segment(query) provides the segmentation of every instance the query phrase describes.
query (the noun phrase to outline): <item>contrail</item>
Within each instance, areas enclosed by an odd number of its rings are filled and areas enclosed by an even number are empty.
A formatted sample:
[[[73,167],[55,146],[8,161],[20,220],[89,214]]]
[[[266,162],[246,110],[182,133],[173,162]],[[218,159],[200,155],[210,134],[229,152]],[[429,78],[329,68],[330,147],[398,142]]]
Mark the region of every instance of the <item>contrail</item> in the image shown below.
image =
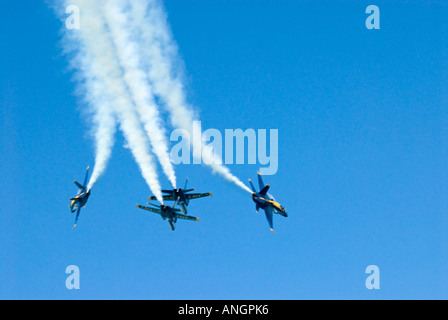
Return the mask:
[[[105,100],[101,101],[104,97],[104,93],[98,94],[97,102],[93,104],[96,111],[94,116],[95,130],[96,152],[95,161],[95,166],[87,188],[90,191],[98,179],[105,171],[111,155],[114,142],[114,136],[116,129],[116,122],[114,114],[111,111],[110,105],[105,102]]]
[[[65,54],[70,56],[70,66],[75,72],[75,77],[77,81],[78,89],[85,102],[89,107],[88,113],[93,119],[93,124],[92,133],[95,140],[95,166],[87,188],[89,191],[104,173],[111,156],[114,143],[114,137],[116,130],[116,117],[104,85],[93,74],[92,70],[94,61],[86,51],[86,47],[80,34],[71,30],[64,29],[63,42]],[[49,2],[49,4],[62,17],[65,7],[63,2]]]
[[[78,84],[79,88],[83,91],[84,99],[90,108],[93,118],[93,127],[92,131],[95,139],[95,166],[87,188],[89,191],[99,178],[105,171],[111,155],[114,142],[114,135],[116,131],[116,118],[108,100],[108,96],[101,82],[86,71],[91,69],[91,63],[84,51],[82,47],[72,51],[74,55],[72,62],[72,66],[77,70],[77,78],[82,79]],[[66,45],[73,42],[65,39]],[[68,50],[72,49],[66,46]]]
[[[100,7],[98,1],[86,0],[70,0],[65,3],[82,7],[81,22],[82,26],[78,33],[80,42],[85,49],[86,56],[80,58],[90,61],[82,71],[85,75],[85,79],[91,79],[100,85],[98,87],[104,86],[104,91],[107,95],[106,101],[111,103],[118,119],[119,125],[127,141],[133,155],[140,168],[141,172],[149,187],[159,201],[162,202],[161,188],[159,183],[155,165],[150,154],[146,137],[141,127],[140,120],[135,111],[135,106],[129,94],[126,84],[123,80],[123,73],[119,65],[119,60],[116,54],[116,47],[113,42]]]
[[[138,43],[132,35],[134,32],[130,26],[129,16],[124,1],[120,0],[109,0],[103,7],[105,18],[115,44],[117,55],[124,72],[124,78],[134,101],[136,105],[136,109],[143,124],[152,146],[153,150],[159,161],[164,172],[174,188],[177,188],[175,173],[169,155],[168,146],[168,142],[162,121],[146,73],[142,70],[141,61]]]
[[[193,136],[193,123],[196,118],[191,106],[187,103],[181,74],[174,66],[180,63],[180,59],[177,54],[178,50],[168,25],[167,18],[160,0],[127,0],[132,17],[133,29],[141,31],[139,40],[142,53],[144,54],[148,76],[153,86],[154,93],[161,99],[171,115],[171,122],[174,127],[185,129]],[[235,176],[232,174],[228,168],[218,163],[218,159],[211,161],[207,161],[213,172],[218,173],[227,180],[235,184],[247,192],[252,193],[250,189]],[[201,148],[205,151],[201,154],[197,153],[193,155],[196,158],[202,158],[213,159],[209,148]]]
[[[187,103],[183,85],[182,74],[177,67],[181,62],[178,56],[177,46],[171,34],[162,4],[157,0],[71,0],[64,3],[74,5],[81,9],[81,30],[69,31],[78,44],[77,55],[75,60],[85,88],[85,98],[94,110],[94,116],[96,148],[95,167],[88,188],[92,188],[96,181],[104,172],[111,154],[117,122],[126,139],[131,150],[150,189],[158,199],[162,200],[160,184],[147,142],[148,138],[154,152],[171,184],[176,188],[176,179],[172,163],[169,158],[167,139],[155,96],[159,99],[169,112],[172,126],[187,130],[193,136],[193,123],[197,118],[192,107]],[[202,142],[203,148],[193,148],[195,159],[202,159],[211,169],[247,192],[252,192],[220,162]],[[142,123],[146,134],[141,129]]]

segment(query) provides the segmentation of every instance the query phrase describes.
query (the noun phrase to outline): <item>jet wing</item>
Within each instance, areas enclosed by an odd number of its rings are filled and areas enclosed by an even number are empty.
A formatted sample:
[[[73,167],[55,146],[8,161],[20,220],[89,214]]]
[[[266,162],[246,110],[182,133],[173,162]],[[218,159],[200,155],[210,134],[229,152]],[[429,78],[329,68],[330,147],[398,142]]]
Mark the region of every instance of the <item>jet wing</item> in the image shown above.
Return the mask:
[[[163,198],[162,196],[163,200],[170,201],[174,201],[174,197],[172,196],[163,196]],[[149,197],[149,199],[150,201],[157,200],[157,198],[153,196]]]
[[[74,229],[76,228],[80,213],[81,209],[81,207],[79,207],[76,213],[75,223],[73,229]]]
[[[269,184],[265,186],[259,193],[262,195],[266,195],[270,187],[270,186]]]
[[[178,219],[182,219],[191,221],[195,221],[199,222],[199,219],[195,217],[183,215],[181,214],[176,214],[176,216]]]
[[[186,193],[185,198],[189,200],[194,199],[201,198],[205,197],[212,196],[212,193],[205,193],[201,194],[198,193],[194,194],[187,194]]]
[[[271,231],[275,231],[273,229],[273,220],[274,208],[270,206],[269,206],[265,208],[264,209],[266,216],[266,218],[270,227]]]
[[[161,210],[156,208],[146,207],[145,206],[137,205],[137,208],[149,211],[154,213],[161,214]]]

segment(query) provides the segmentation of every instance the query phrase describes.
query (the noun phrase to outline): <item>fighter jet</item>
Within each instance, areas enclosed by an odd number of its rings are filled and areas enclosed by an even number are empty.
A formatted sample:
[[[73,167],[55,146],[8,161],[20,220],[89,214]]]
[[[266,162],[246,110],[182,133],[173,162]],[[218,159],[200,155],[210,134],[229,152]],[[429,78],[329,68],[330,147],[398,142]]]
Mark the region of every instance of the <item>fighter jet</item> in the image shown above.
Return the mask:
[[[180,209],[176,209],[175,206],[177,205],[177,201],[176,201],[173,207],[162,205],[155,205],[150,203],[148,204],[154,207],[149,207],[138,205],[137,204],[137,208],[149,211],[161,215],[161,216],[163,220],[167,220],[169,224],[172,231],[176,230],[175,229],[175,224],[177,221],[177,219],[181,219],[193,221],[198,221],[199,223],[199,219],[195,217],[183,215],[178,212],[182,212],[181,211]]]
[[[87,190],[85,186],[86,186],[88,178],[89,171],[89,167],[87,167],[87,170],[85,178],[84,183],[83,185],[79,184],[76,180],[74,181],[75,185],[79,188],[77,195],[75,198],[70,198],[71,202],[69,206],[71,210],[72,214],[76,212],[75,224],[73,228],[74,230],[76,227],[77,223],[81,209],[81,208],[85,206],[90,196],[90,190]]]
[[[212,193],[189,193],[196,190],[194,189],[186,189],[188,182],[188,177],[187,179],[184,188],[175,189],[173,190],[162,190],[162,192],[169,195],[162,196],[164,201],[177,201],[180,206],[182,207],[182,211],[186,214],[188,214],[187,209],[190,200],[210,196],[212,196]],[[148,198],[150,201],[157,200],[156,197],[153,196]]]
[[[283,216],[288,217],[286,210],[283,206],[276,202],[273,196],[268,193],[270,185],[265,186],[260,172],[258,172],[258,179],[260,190],[261,191],[257,192],[251,180],[249,179],[250,184],[253,191],[252,198],[256,205],[256,212],[258,213],[260,208],[264,210],[266,215],[267,220],[271,231],[274,232],[273,225],[273,214],[278,214]]]

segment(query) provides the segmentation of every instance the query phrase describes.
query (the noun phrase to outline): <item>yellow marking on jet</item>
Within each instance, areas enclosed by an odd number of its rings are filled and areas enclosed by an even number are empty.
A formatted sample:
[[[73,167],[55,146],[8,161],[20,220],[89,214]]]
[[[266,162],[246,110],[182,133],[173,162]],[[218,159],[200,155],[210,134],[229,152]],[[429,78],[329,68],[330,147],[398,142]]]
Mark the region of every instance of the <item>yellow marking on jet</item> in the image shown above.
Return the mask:
[[[267,202],[276,206],[281,207],[281,205],[277,202],[263,198],[259,198]]]

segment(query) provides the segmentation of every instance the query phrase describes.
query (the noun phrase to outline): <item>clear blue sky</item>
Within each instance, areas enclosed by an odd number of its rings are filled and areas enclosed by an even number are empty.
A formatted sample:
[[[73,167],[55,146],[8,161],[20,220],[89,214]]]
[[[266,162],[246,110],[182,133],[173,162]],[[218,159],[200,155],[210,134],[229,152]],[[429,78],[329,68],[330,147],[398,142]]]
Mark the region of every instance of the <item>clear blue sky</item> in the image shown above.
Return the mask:
[[[190,179],[191,185],[202,191],[213,191],[214,197],[191,203],[190,213],[201,218],[200,224],[179,221],[175,233],[159,218],[135,209],[136,202],[144,204],[150,193],[120,135],[109,168],[94,189],[88,206],[83,210],[77,230],[72,230],[74,218],[68,207],[68,199],[77,192],[72,179],[82,180],[86,165],[93,165],[93,142],[89,134],[88,120],[81,110],[70,73],[60,47],[60,23],[45,3],[30,1],[1,1],[0,10],[1,187],[0,192],[0,298],[77,299],[208,299],[447,298],[448,188],[448,7],[440,1],[305,1],[165,0],[165,6],[186,67],[189,99],[200,110],[204,128],[231,129],[279,129],[279,172],[266,179],[274,196],[288,208],[289,218],[275,217],[276,234],[270,233],[263,214],[257,214],[250,197],[201,166],[177,166],[178,180]],[[373,264],[381,269],[381,290],[371,292],[364,287],[366,266]],[[365,28],[365,8],[372,3],[381,8],[381,30],[370,31]],[[81,291],[70,291],[65,288],[65,267],[74,264],[81,269]],[[234,165],[229,168],[244,181],[256,177],[257,165]]]

